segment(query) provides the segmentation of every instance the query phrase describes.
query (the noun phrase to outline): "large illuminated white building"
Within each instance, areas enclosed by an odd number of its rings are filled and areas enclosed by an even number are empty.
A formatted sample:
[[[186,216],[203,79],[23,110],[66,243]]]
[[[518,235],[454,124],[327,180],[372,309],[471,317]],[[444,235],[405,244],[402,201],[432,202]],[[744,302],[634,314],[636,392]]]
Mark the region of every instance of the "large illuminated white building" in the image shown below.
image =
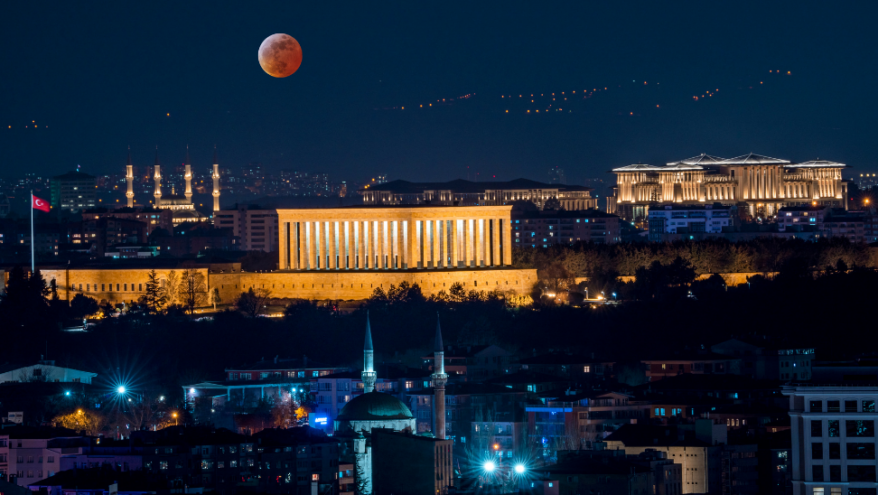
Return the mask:
[[[727,159],[704,154],[664,165],[634,164],[612,169],[617,179],[614,197],[608,198],[607,210],[629,220],[647,218],[649,207],[661,203],[700,204],[718,203],[746,207],[752,216],[765,218],[775,216],[780,208],[786,206],[816,205],[847,208],[847,182],[842,179],[842,171],[847,165],[822,159],[798,163],[751,153],[743,156]]]

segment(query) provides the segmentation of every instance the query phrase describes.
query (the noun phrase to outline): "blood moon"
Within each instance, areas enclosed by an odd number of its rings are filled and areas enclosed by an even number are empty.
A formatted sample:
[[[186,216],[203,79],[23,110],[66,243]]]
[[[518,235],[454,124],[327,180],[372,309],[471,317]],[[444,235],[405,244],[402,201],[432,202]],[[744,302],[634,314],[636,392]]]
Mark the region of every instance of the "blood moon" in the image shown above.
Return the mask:
[[[293,74],[300,67],[302,60],[302,52],[301,47],[295,38],[283,33],[276,33],[266,38],[260,46],[258,53],[258,58],[260,65],[265,72],[270,75],[277,78],[284,78]]]

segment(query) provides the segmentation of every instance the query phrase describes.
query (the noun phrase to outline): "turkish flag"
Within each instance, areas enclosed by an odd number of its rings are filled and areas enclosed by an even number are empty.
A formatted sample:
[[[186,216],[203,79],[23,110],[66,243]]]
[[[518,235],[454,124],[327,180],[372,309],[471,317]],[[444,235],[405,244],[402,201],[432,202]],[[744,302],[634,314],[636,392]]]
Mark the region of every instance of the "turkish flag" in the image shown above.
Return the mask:
[[[32,208],[46,212],[50,212],[50,206],[48,202],[33,195],[32,196]]]

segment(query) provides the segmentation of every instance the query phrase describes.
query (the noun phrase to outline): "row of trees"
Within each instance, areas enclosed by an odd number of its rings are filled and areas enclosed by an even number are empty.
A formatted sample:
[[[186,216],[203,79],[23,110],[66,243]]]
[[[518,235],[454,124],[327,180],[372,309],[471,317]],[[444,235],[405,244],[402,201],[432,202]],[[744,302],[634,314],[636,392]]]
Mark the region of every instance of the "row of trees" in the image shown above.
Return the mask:
[[[179,305],[192,315],[195,308],[211,304],[215,306],[222,303],[218,288],[208,289],[206,279],[200,271],[195,269],[185,269],[178,275],[174,269],[170,271],[163,285],[155,270],[149,272],[144,294],[139,302],[150,313],[160,312],[172,306]]]
[[[542,270],[561,267],[572,277],[589,277],[609,272],[621,275],[635,275],[638,268],[649,267],[656,261],[664,265],[668,264],[679,258],[690,263],[697,274],[710,273],[735,273],[778,272],[785,264],[794,263],[803,264],[813,270],[821,270],[836,266],[840,259],[849,267],[865,267],[878,268],[878,254],[865,243],[852,243],[844,238],[821,239],[816,242],[793,239],[761,238],[735,243],[722,239],[660,243],[626,243],[605,245],[601,244],[581,243],[571,246],[559,245],[544,249],[520,248],[513,249],[513,263],[516,268],[535,268]]]

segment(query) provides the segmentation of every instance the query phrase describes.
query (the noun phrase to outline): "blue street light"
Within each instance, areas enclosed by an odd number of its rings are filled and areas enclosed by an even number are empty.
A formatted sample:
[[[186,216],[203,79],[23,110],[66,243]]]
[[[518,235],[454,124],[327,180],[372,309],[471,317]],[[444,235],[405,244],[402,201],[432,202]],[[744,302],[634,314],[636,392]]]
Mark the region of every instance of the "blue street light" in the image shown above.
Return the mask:
[[[126,390],[126,387],[124,386],[119,386],[117,389],[117,393],[120,394],[125,394]]]
[[[516,474],[522,474],[524,473],[526,469],[524,465],[520,463],[515,465],[514,470]]]
[[[488,472],[492,472],[496,469],[496,465],[492,460],[491,462],[490,460],[485,462],[483,466],[485,471]]]
[[[70,391],[66,391],[65,394],[65,396],[69,396],[71,395]]]

